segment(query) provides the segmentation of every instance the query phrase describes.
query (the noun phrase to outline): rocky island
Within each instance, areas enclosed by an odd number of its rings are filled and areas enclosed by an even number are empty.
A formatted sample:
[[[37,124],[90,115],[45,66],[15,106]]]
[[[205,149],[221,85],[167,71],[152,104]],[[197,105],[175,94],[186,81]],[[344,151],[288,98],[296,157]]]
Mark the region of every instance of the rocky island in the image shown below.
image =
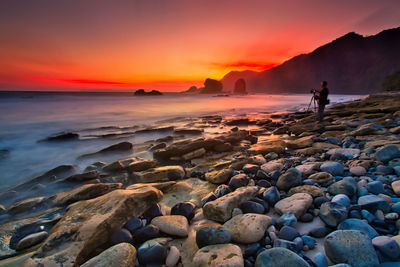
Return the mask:
[[[153,90],[149,92],[147,92],[143,89],[139,89],[134,92],[135,97],[136,96],[158,96],[163,95],[160,91],[154,90]]]
[[[398,94],[370,95],[365,99],[330,107],[324,123],[316,124],[314,114],[299,112],[279,114],[254,113],[233,118],[217,116],[205,116],[188,120],[183,118],[150,128],[136,130],[135,134],[146,132],[169,132],[168,136],[142,145],[144,150],[151,152],[154,158],[125,157],[111,162],[93,162],[83,172],[71,165],[62,165],[26,182],[8,190],[0,195],[0,266],[247,266],[265,267],[326,266],[398,266],[400,258],[400,150],[400,99]],[[127,142],[122,142],[87,155],[110,153],[129,153],[138,148]],[[224,129],[210,134],[203,129]]]

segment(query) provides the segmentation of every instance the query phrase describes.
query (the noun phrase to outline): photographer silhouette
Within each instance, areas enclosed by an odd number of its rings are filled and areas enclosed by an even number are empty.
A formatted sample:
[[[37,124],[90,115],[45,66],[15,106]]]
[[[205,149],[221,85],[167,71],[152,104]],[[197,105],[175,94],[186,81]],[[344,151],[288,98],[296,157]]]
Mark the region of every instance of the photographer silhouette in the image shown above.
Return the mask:
[[[325,106],[330,103],[329,98],[328,100],[329,90],[327,87],[327,83],[326,81],[322,81],[321,84],[321,89],[320,91],[316,90],[313,90],[314,95],[318,103],[318,108],[317,119],[320,123],[323,121]]]

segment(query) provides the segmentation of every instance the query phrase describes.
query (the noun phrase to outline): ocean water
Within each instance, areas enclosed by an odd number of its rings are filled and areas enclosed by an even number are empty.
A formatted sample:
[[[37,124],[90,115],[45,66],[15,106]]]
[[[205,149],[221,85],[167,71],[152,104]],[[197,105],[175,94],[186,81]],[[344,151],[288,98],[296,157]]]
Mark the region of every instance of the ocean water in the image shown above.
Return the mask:
[[[183,125],[188,119],[206,115],[236,116],[256,112],[272,113],[305,109],[309,104],[311,95],[253,95],[220,97],[197,95],[166,94],[162,96],[152,97],[136,97],[129,93],[56,93],[0,92],[0,150],[4,150],[0,156],[0,193],[10,187],[37,176],[50,169],[63,164],[73,164],[82,169],[86,166],[98,160],[112,161],[116,158],[102,158],[78,159],[79,155],[95,152],[110,145],[124,141],[129,141],[139,146],[144,143],[169,135],[169,132],[163,132],[135,134],[135,130],[154,125]],[[75,132],[80,134],[80,140],[63,142],[38,142],[46,137],[63,132]],[[331,104],[362,98],[364,96],[344,95],[330,95]],[[151,157],[151,155],[135,148],[133,154],[145,157]]]

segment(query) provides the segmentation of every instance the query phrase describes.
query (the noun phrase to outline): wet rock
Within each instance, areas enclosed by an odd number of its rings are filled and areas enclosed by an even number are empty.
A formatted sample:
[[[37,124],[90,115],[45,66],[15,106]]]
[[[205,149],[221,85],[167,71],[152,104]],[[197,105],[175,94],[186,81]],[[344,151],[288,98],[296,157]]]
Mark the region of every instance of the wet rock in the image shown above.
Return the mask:
[[[138,216],[153,203],[160,200],[162,193],[155,189],[148,188],[141,190],[116,190],[94,199],[84,201],[74,204],[52,230],[45,242],[35,254],[24,263],[24,266],[35,266],[42,265],[47,266],[58,265],[60,257],[63,259],[63,265],[66,266],[78,265],[84,263],[94,253],[95,249],[107,242],[109,237],[114,230],[123,226],[131,216]],[[64,245],[59,246],[60,242]]]
[[[317,162],[308,162],[301,165],[296,166],[295,168],[301,172],[303,176],[307,176],[312,174],[319,170],[321,163]]]
[[[117,230],[113,232],[110,238],[110,242],[113,246],[114,245],[121,243],[128,243],[132,242],[132,236],[130,232],[126,229],[122,228],[121,229],[117,229]]]
[[[300,216],[299,220],[302,222],[309,222],[313,221],[314,217],[313,215],[314,214],[307,213],[303,214],[302,216]]]
[[[127,243],[120,243],[109,248],[104,251],[95,257],[91,259],[84,263],[81,267],[106,267],[110,266],[121,267],[130,267],[134,265],[136,258],[136,249],[131,244]]]
[[[198,247],[201,248],[206,246],[220,244],[224,244],[229,243],[231,239],[231,235],[228,230],[221,226],[210,226],[208,227],[204,227],[197,231],[196,236],[196,242]]]
[[[140,264],[147,266],[151,266],[152,263],[156,266],[164,264],[167,256],[167,250],[163,245],[158,242],[154,240],[149,240],[142,244],[138,249],[138,259]]]
[[[202,207],[207,203],[211,201],[213,201],[217,199],[217,196],[212,192],[210,192],[210,193],[203,197],[201,200]]]
[[[348,178],[341,180],[330,185],[328,189],[328,192],[333,195],[344,194],[350,197],[351,197],[355,194],[356,190],[356,184],[354,180],[352,179],[346,179]]]
[[[277,219],[277,225],[281,227],[287,225],[287,226],[296,227],[297,222],[297,218],[295,216],[293,212],[287,212],[285,213]]]
[[[99,174],[100,173],[96,170],[92,170],[84,173],[72,175],[65,179],[66,181],[75,182],[79,182],[86,181],[98,178]]]
[[[375,152],[375,158],[385,163],[395,158],[400,156],[400,152],[397,147],[398,146],[391,144],[393,145],[387,145],[379,149]]]
[[[143,171],[156,167],[157,163],[157,161],[155,160],[138,160],[140,161],[135,161],[129,164],[126,168],[129,173],[135,172],[139,172]]]
[[[122,172],[124,169],[125,168],[122,162],[123,161],[118,160],[118,161],[113,162],[102,167],[102,170],[106,172],[112,173],[117,172]]]
[[[232,175],[232,169],[221,169],[223,170],[209,172],[205,174],[205,179],[210,182],[214,184],[219,184],[226,183]]]
[[[258,255],[255,263],[255,267],[310,267],[310,265],[302,258],[295,253],[285,248],[278,247],[276,248],[268,249],[264,251]]]
[[[278,178],[276,185],[280,190],[286,191],[293,187],[297,186],[302,184],[302,176],[300,171],[294,168],[292,168],[288,170]]]
[[[248,213],[249,214],[241,214],[234,217],[222,225],[230,232],[232,241],[244,244],[248,244],[256,242],[262,239],[264,235],[266,230],[271,223],[271,218],[265,215]]]
[[[184,178],[185,176],[185,170],[180,166],[162,166],[164,167],[159,167],[151,169],[145,171],[140,174],[140,181],[143,182],[158,182],[162,181],[179,180]]]
[[[342,165],[338,162],[330,161],[332,162],[326,162],[322,164],[320,168],[322,172],[327,172],[335,176],[342,176],[344,172],[344,169]]]
[[[189,226],[186,217],[179,215],[170,215],[166,216],[162,216],[156,217],[152,219],[151,224],[157,226],[160,230],[161,231],[165,233],[173,236],[186,237],[188,234],[188,228]]]
[[[291,195],[298,193],[305,193],[309,194],[314,198],[318,197],[323,195],[323,189],[313,185],[304,185],[300,186],[294,187],[289,190],[288,194]]]
[[[315,181],[316,183],[320,184],[324,184],[335,179],[330,173],[326,172],[320,172],[313,174],[309,176],[309,179],[311,179]]]
[[[321,238],[324,237],[333,231],[333,229],[329,227],[317,227],[313,229],[312,229],[309,234],[310,235],[317,238]]]
[[[229,244],[220,244],[216,245],[205,246],[197,251],[193,258],[193,266],[203,266],[216,267],[221,266],[240,267],[244,267],[244,262],[241,250],[237,245]]]
[[[79,158],[83,158],[100,155],[105,154],[106,154],[131,151],[133,147],[132,143],[128,142],[120,142],[120,143],[112,145],[94,153],[86,154],[79,157]]]
[[[181,202],[183,203],[179,203],[173,206],[171,210],[171,215],[181,215],[185,217],[190,223],[190,221],[194,216],[194,211],[196,207],[193,203],[187,202]]]
[[[208,202],[204,205],[203,210],[204,216],[208,219],[223,223],[230,219],[233,209],[239,206],[241,202],[249,199],[257,195],[259,189],[255,186],[248,186],[246,187],[242,187],[233,192],[223,196],[213,201]]]
[[[326,153],[331,156],[331,155],[338,154],[342,156],[347,157],[355,158],[359,157],[360,153],[360,149],[354,148],[334,148],[336,149],[331,149]]]
[[[70,132],[67,133],[63,133],[51,136],[46,138],[40,141],[46,141],[50,142],[57,141],[65,141],[78,140],[79,138],[79,134]]]
[[[48,234],[46,231],[42,231],[37,233],[31,234],[25,237],[18,242],[15,249],[16,250],[18,251],[26,249],[38,244],[45,240],[48,236]]]
[[[276,203],[274,208],[278,213],[283,214],[287,212],[293,212],[297,218],[298,218],[305,213],[312,204],[313,203],[313,199],[311,195],[304,193],[297,193],[289,197],[283,199]]]
[[[33,197],[35,198],[31,198],[20,201],[15,203],[8,208],[8,212],[12,214],[15,214],[24,212],[28,211],[32,211],[39,208],[41,204],[43,204],[46,200],[46,198],[44,197]]]
[[[51,201],[56,205],[68,205],[75,202],[95,198],[108,193],[114,190],[122,188],[122,183],[99,183],[97,184],[87,184],[71,190],[69,191],[60,193],[51,198]]]
[[[362,209],[366,209],[367,210],[374,213],[378,210],[383,210],[381,211],[387,212],[390,210],[390,206],[388,202],[384,199],[375,195],[364,195],[366,196],[361,196],[358,200],[358,205],[360,205]]]
[[[334,263],[346,263],[352,266],[369,267],[379,266],[379,262],[373,246],[371,241],[367,235],[361,232],[353,230],[338,230],[333,232],[326,237],[324,241],[325,252],[330,261]]]
[[[229,185],[230,190],[234,191],[239,188],[248,185],[249,181],[249,179],[247,175],[245,174],[238,174],[234,176],[230,179],[228,186]]]

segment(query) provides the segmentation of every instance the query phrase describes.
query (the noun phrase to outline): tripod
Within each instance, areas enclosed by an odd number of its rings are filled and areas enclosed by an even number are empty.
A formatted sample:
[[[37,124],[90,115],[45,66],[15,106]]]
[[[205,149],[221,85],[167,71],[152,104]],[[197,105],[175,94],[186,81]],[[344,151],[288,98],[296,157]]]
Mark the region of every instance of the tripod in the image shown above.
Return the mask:
[[[316,101],[317,103],[315,92],[314,92],[312,97],[308,106],[307,111],[308,113],[310,110],[311,104],[313,104],[313,108],[315,114],[317,110],[317,105]]]

